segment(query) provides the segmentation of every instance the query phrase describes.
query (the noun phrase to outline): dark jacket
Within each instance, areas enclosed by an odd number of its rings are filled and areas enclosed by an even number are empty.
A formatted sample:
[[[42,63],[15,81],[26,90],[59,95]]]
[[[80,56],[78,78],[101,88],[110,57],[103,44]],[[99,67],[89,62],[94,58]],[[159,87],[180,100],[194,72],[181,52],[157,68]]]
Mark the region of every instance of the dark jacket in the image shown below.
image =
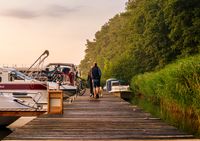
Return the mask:
[[[100,79],[101,77],[101,71],[98,66],[94,66],[92,69],[92,79]]]

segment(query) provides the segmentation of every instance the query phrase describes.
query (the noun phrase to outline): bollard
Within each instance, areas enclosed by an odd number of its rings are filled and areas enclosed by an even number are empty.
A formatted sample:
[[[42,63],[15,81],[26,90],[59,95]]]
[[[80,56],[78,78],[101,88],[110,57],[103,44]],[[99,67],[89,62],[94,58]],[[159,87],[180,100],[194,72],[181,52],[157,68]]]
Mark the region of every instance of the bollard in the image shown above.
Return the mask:
[[[63,92],[60,90],[49,90],[48,93],[48,114],[63,114]]]

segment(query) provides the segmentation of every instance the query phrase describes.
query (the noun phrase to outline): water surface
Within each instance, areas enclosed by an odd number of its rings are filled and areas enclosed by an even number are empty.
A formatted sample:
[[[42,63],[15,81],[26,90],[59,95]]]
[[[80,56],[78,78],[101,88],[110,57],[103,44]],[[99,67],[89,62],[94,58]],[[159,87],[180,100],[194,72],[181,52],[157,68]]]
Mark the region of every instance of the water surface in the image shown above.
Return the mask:
[[[0,128],[0,140],[1,140],[7,136],[11,133],[12,133],[11,129],[4,127],[6,128]]]

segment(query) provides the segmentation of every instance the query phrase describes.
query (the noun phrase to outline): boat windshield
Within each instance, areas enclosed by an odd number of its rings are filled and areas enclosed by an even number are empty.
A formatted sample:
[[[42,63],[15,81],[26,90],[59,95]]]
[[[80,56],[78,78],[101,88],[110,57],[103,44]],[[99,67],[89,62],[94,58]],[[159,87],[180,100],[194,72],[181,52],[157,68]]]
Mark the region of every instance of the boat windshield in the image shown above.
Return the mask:
[[[13,73],[15,73],[17,77],[21,77],[19,78],[26,80],[31,80],[32,78],[22,73],[17,71],[13,71]]]

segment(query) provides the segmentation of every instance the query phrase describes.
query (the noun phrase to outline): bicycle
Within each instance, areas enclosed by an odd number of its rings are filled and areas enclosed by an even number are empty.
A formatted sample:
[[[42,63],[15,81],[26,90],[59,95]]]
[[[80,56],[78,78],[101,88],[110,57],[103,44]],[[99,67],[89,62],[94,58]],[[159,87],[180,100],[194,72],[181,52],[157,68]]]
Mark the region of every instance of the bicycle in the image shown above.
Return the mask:
[[[79,96],[83,96],[85,94],[87,86],[87,83],[85,79],[78,77],[76,80],[77,89],[77,93]]]
[[[63,83],[64,77],[63,73],[56,69],[52,71],[47,71],[46,74],[47,80],[53,82],[59,82],[61,85],[62,81]]]

